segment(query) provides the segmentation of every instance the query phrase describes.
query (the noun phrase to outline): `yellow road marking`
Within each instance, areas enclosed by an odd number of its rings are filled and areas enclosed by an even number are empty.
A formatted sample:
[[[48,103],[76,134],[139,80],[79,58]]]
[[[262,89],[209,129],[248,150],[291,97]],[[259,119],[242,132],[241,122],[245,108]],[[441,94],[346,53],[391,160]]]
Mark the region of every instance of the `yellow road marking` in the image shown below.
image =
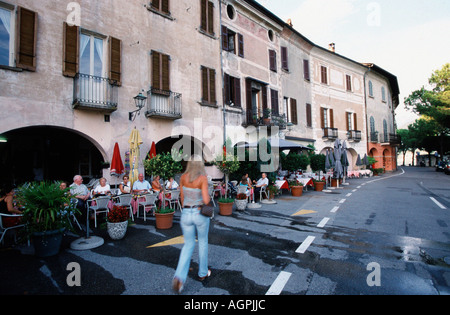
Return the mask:
[[[317,213],[317,211],[307,210],[301,210],[296,213],[291,216],[294,216],[306,215],[308,214]]]
[[[174,238],[158,243],[147,247],[147,248],[151,248],[168,246],[182,244],[184,244],[184,238],[183,236],[179,236],[179,237]]]

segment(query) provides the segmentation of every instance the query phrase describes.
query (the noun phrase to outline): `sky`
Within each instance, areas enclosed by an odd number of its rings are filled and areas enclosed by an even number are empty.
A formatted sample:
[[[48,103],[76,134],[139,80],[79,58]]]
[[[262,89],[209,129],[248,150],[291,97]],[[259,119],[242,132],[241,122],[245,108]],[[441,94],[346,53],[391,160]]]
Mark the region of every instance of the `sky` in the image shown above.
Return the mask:
[[[314,43],[327,49],[329,43],[335,43],[337,53],[359,62],[374,63],[389,72],[397,76],[400,89],[400,104],[396,112],[396,117],[398,128],[405,128],[418,117],[404,108],[404,99],[414,91],[424,86],[429,87],[428,80],[432,73],[450,61],[450,0],[292,0],[256,0],[262,5],[284,21],[291,19],[295,29]]]

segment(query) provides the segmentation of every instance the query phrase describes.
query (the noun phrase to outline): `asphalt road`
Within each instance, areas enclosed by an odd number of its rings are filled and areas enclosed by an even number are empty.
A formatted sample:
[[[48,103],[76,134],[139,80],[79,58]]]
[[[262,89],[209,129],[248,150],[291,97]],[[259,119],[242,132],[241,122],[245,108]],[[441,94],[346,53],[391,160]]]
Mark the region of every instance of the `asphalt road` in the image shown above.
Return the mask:
[[[277,199],[277,205],[265,205],[261,208],[234,213],[231,217],[215,216],[210,227],[209,263],[213,275],[203,283],[196,280],[198,265],[197,251],[194,252],[191,268],[183,295],[306,295],[354,295],[417,294],[434,295],[450,293],[450,176],[435,172],[433,168],[403,168],[397,172],[367,179],[352,179],[344,188],[328,193],[309,191],[299,198],[292,197],[286,193]],[[127,232],[126,238],[121,241],[111,241],[104,230],[96,230],[95,234],[105,238],[105,244],[97,249],[82,251],[70,250],[69,243],[78,237],[70,234],[65,237],[62,251],[58,256],[42,259],[33,256],[33,248],[28,246],[4,247],[0,250],[0,294],[49,294],[92,295],[96,294],[129,295],[172,295],[171,282],[182,246],[178,213],[173,228],[166,231],[156,230],[153,217],[145,222],[139,219]],[[70,284],[71,270],[66,267],[73,262],[79,265],[80,277],[79,286]]]

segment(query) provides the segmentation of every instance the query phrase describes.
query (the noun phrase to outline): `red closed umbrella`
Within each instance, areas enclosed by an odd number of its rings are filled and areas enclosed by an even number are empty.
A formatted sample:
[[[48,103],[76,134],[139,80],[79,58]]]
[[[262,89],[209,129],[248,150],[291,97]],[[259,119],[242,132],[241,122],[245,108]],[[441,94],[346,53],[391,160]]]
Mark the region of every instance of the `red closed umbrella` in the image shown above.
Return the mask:
[[[155,143],[153,140],[152,145],[150,151],[148,155],[148,159],[151,159],[156,156],[156,148]]]
[[[112,159],[110,167],[110,175],[113,176],[113,175],[118,177],[124,173],[124,166],[121,157],[118,143],[115,143],[115,145]]]

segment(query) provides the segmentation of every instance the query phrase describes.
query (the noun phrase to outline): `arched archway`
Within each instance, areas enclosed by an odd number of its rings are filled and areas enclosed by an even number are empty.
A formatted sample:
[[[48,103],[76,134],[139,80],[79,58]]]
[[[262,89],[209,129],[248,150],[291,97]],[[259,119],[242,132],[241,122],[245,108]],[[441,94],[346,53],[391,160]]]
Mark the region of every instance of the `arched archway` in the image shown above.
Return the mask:
[[[378,168],[378,166],[381,161],[379,161],[380,159],[378,150],[376,148],[372,148],[369,152],[369,156],[375,158],[375,161],[376,159],[377,163],[375,163],[375,168]]]
[[[0,143],[0,166],[2,170],[0,178],[3,181],[11,182],[18,185],[25,182],[38,180],[65,180],[71,183],[74,175],[79,174],[83,176],[86,180],[102,176],[102,170],[104,166],[106,154],[101,148],[99,144],[89,137],[77,131],[65,128],[50,126],[34,126],[12,130],[2,134],[7,138],[7,143]]]

